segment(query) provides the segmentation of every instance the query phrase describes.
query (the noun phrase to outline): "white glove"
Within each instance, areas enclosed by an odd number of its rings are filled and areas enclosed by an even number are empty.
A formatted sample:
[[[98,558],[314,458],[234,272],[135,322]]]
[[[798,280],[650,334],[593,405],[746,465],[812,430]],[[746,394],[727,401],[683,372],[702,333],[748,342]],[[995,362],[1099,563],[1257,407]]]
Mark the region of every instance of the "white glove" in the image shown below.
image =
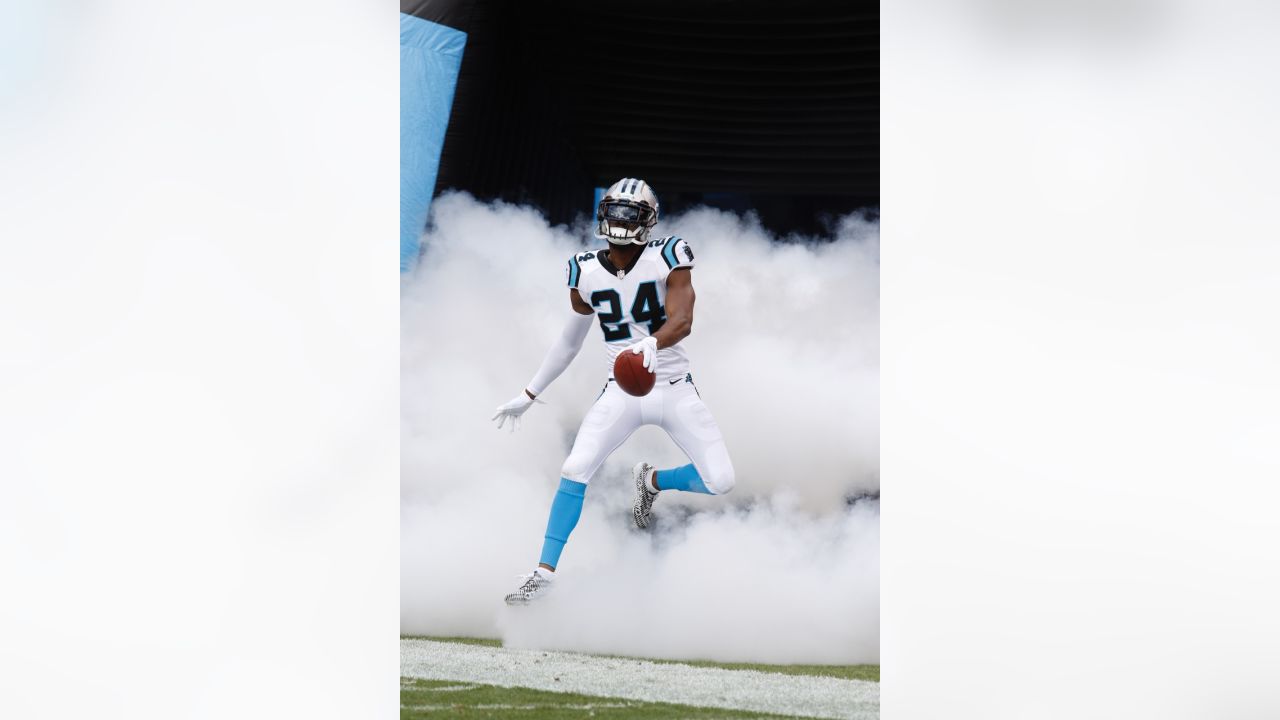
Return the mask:
[[[624,352],[629,351],[636,354],[643,354],[643,358],[642,362],[644,367],[652,372],[655,370],[655,357],[658,349],[656,339],[652,336],[648,336],[625,348]]]
[[[500,430],[505,421],[510,418],[510,431],[515,432],[520,416],[536,401],[527,394],[523,389],[517,397],[498,407],[496,413],[490,420],[498,420],[497,426]]]

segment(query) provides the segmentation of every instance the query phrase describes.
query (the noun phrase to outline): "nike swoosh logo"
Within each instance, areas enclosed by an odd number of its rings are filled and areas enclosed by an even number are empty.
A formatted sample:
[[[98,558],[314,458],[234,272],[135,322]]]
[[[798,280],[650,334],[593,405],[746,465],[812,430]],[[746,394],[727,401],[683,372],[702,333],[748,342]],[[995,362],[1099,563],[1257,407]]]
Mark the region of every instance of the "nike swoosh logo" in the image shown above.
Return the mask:
[[[676,383],[684,381],[684,378],[678,378],[673,380],[669,381],[669,384],[676,384]]]

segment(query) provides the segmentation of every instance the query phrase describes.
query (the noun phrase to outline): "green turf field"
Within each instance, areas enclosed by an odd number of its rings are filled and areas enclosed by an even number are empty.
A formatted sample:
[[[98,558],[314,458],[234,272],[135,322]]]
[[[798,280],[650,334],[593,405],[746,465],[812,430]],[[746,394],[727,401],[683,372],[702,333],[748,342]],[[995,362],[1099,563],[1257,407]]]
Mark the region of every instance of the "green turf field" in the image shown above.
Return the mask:
[[[701,707],[548,691],[517,687],[502,687],[472,682],[401,678],[401,719],[445,717],[557,719],[564,718],[605,718],[621,720],[644,720],[650,718],[767,718],[786,717],[741,710]],[[726,663],[710,661],[674,661],[643,658],[652,662],[796,675],[809,675],[879,682],[879,665],[773,665],[753,663]],[[501,640],[459,637],[404,636],[402,637],[498,648],[502,646]]]
[[[530,720],[576,720],[580,718],[598,718],[602,720],[673,720],[681,718],[711,719],[758,719],[787,717],[718,708],[704,708],[664,703],[656,703],[518,688],[510,688],[461,682],[401,678],[401,719],[457,717],[462,718],[526,718]]]

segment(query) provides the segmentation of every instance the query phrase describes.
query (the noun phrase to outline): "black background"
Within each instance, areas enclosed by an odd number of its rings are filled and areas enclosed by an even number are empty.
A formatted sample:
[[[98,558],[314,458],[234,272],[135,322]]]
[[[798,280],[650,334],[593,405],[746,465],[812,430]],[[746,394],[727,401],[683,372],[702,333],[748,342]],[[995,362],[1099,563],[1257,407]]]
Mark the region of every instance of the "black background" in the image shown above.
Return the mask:
[[[879,4],[823,1],[695,0],[624,3],[577,0],[523,2],[434,0],[402,3],[402,11],[469,33],[435,190],[465,189],[478,197],[534,204],[558,224],[592,212],[593,191],[626,176],[645,178],[658,192],[664,215],[698,204],[758,213],[765,226],[778,233],[824,233],[833,217],[858,209],[879,213]]]

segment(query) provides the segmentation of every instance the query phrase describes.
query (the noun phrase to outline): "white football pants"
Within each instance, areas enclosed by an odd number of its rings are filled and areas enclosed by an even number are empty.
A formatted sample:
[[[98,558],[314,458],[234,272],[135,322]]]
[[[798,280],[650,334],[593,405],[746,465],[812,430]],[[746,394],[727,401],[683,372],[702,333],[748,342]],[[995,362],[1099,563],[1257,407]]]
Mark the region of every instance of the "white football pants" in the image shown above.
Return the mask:
[[[710,411],[700,398],[689,376],[682,376],[673,383],[669,380],[658,380],[653,390],[645,397],[636,397],[623,392],[612,379],[583,420],[571,451],[562,468],[562,477],[587,484],[605,459],[642,425],[660,426],[691,460],[707,489],[717,495],[728,493],[735,485],[734,470],[721,432]]]

